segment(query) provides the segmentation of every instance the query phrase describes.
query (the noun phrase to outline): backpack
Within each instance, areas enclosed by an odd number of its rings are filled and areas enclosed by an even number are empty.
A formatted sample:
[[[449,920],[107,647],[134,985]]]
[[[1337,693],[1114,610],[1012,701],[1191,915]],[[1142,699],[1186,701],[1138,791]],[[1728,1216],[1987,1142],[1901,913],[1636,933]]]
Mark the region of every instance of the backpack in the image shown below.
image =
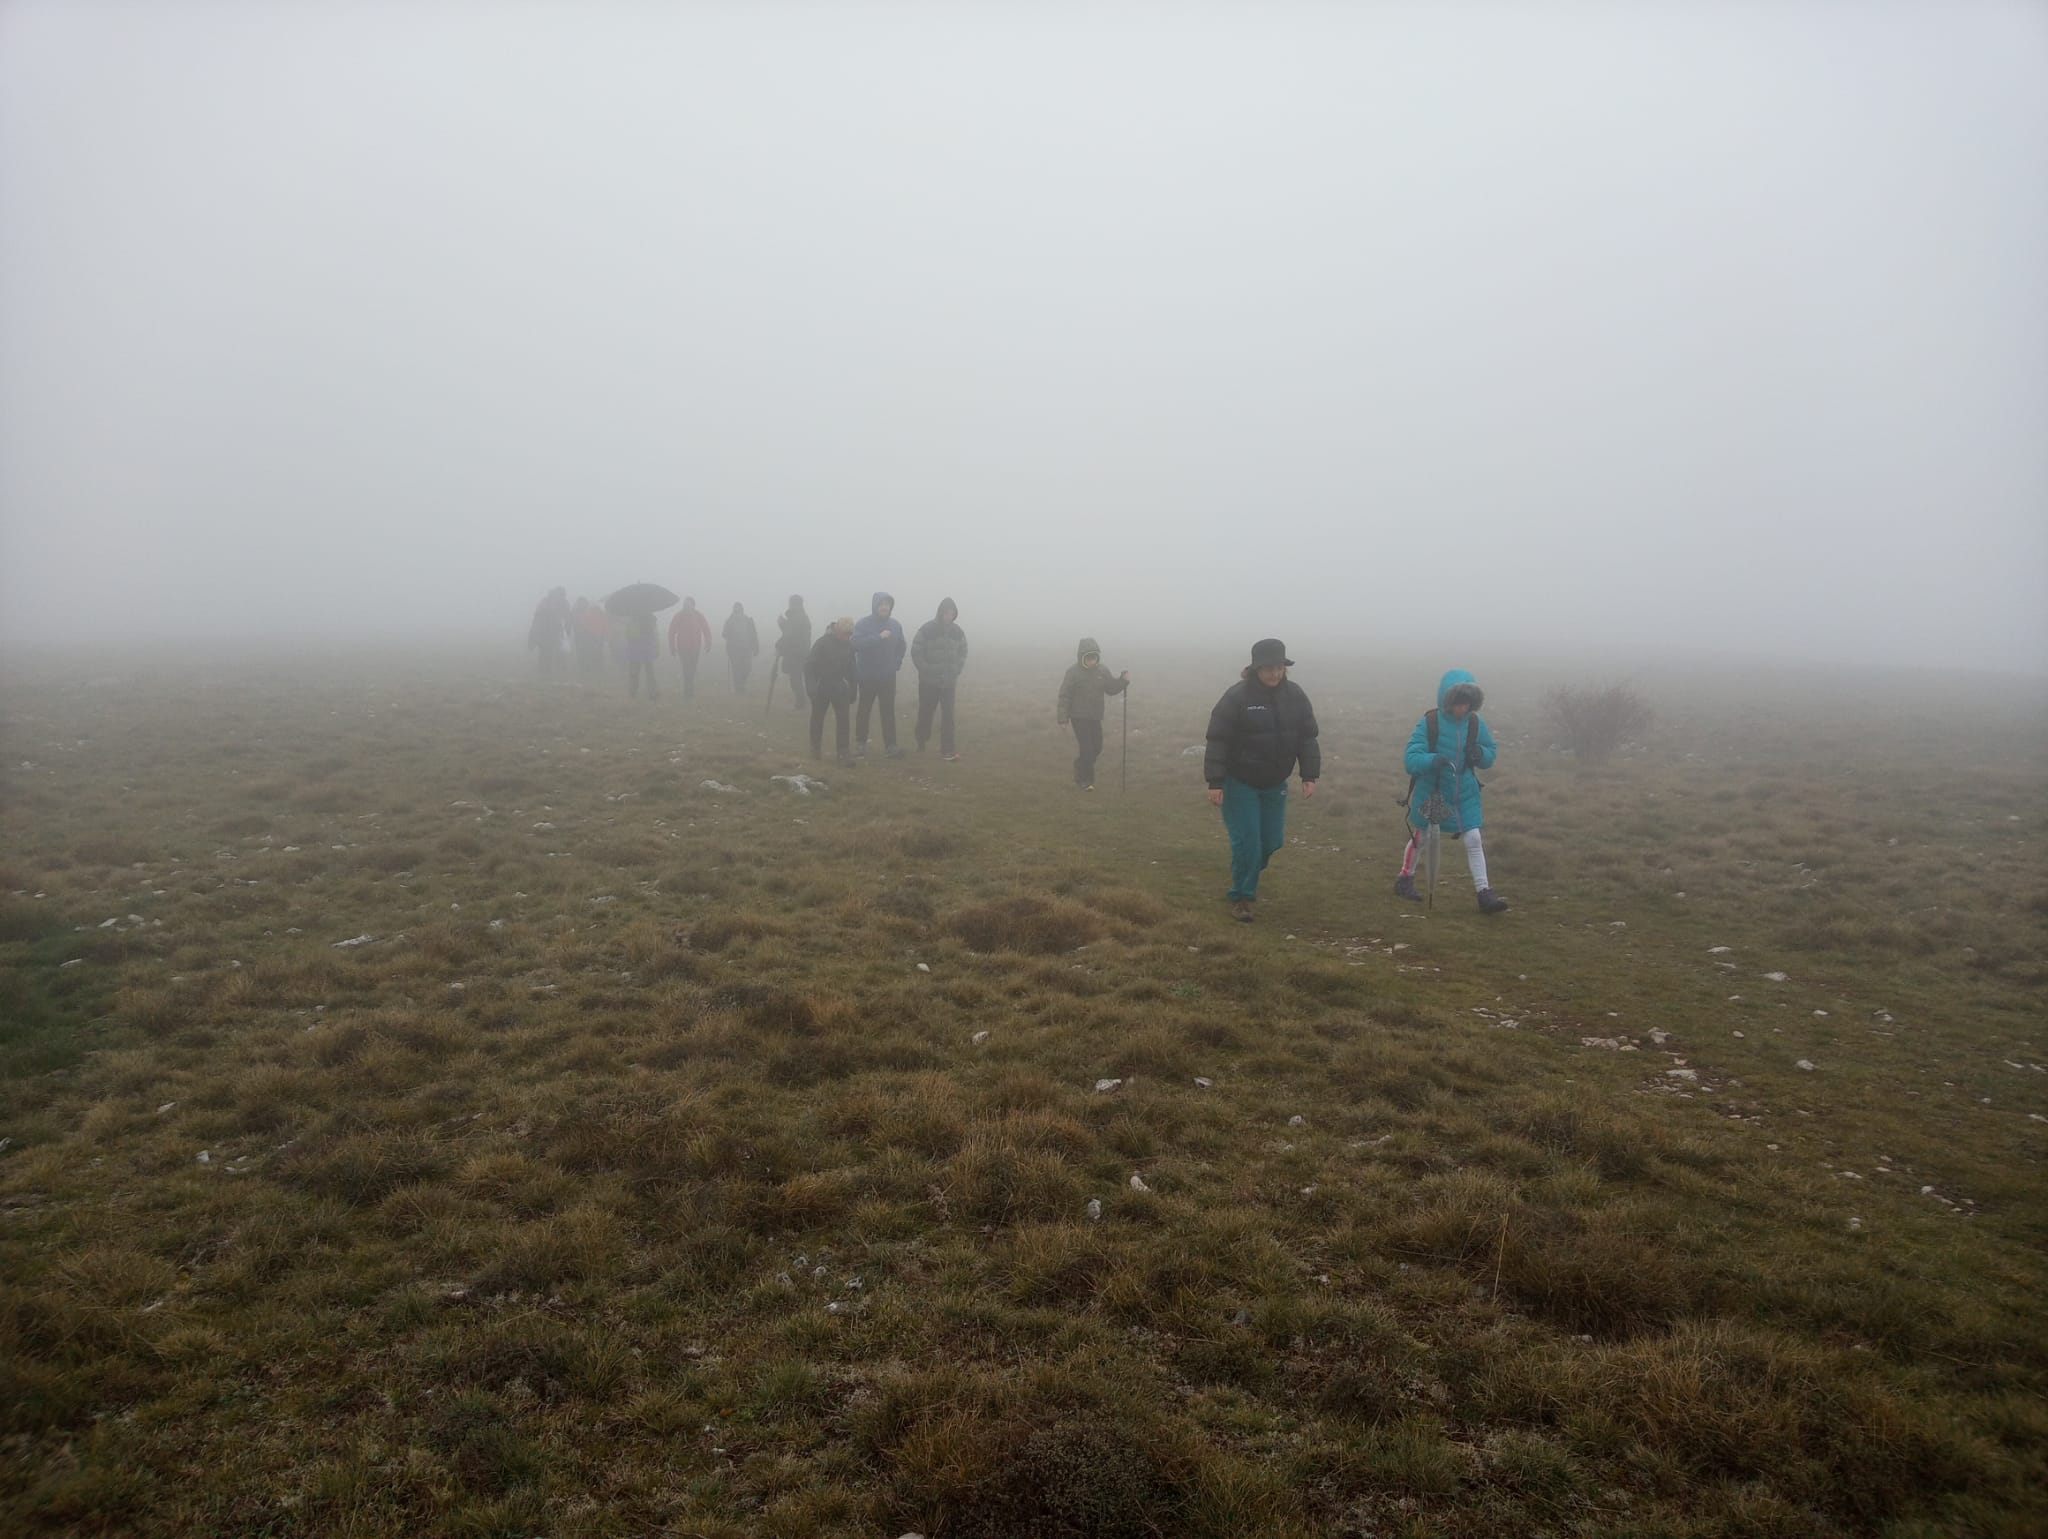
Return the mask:
[[[1468,714],[1465,749],[1460,769],[1471,766],[1477,755],[1479,718],[1476,710]],[[1433,707],[1425,713],[1427,747],[1432,754],[1437,753],[1439,737],[1439,711]],[[1406,792],[1396,799],[1404,809],[1411,804],[1413,791],[1420,777],[1411,774]]]

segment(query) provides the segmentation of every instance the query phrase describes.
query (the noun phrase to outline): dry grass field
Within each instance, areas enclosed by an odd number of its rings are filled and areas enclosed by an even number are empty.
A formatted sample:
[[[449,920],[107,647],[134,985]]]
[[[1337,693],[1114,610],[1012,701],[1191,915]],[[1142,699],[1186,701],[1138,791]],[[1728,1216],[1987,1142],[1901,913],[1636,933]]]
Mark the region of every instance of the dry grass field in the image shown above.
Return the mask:
[[[715,694],[651,705],[496,671],[424,670],[369,658],[296,671],[14,676],[0,695],[0,1527],[11,1533],[156,1535],[975,1536],[2036,1536],[2048,1530],[2048,1022],[2048,710],[1930,681],[1658,680],[1650,736],[1597,770],[1549,749],[1534,703],[1557,676],[1483,677],[1503,754],[1487,790],[1488,856],[1511,913],[1481,917],[1454,850],[1433,915],[1395,899],[1397,755],[1441,663],[1357,679],[1300,669],[1325,724],[1324,794],[1294,806],[1253,927],[1227,917],[1223,837],[1186,756],[1227,676],[1140,677],[1124,794],[1113,713],[1100,791],[1073,791],[1046,675],[978,660],[961,689],[963,762],[873,760],[807,796],[770,777],[812,770],[794,714]]]

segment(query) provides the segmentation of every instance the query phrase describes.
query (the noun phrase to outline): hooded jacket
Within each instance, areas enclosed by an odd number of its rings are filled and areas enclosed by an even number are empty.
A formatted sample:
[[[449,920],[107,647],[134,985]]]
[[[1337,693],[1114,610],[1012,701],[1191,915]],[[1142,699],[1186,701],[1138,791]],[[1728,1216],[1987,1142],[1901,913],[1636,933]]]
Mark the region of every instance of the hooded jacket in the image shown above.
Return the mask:
[[[851,643],[854,650],[857,678],[862,682],[877,682],[891,677],[900,670],[907,648],[902,625],[892,612],[886,620],[878,613],[884,603],[894,604],[893,595],[878,591],[873,595],[870,614],[856,621]],[[885,639],[881,633],[885,627],[891,633]]]
[[[758,630],[752,617],[747,615],[736,605],[732,614],[728,616],[722,628],[722,635],[728,654],[751,658],[760,651]]]
[[[1460,831],[1482,827],[1482,800],[1478,772],[1493,767],[1497,756],[1496,744],[1486,723],[1477,714],[1485,696],[1470,671],[1454,668],[1443,674],[1438,691],[1438,738],[1434,754],[1428,744],[1428,714],[1418,720],[1404,752],[1404,768],[1416,780],[1409,799],[1408,819],[1413,828],[1426,828],[1431,820],[1424,812],[1435,792],[1447,805],[1444,815],[1434,820],[1440,826]],[[1450,706],[1461,701],[1471,704],[1476,730],[1444,714]],[[1450,756],[1456,769],[1441,771],[1433,761],[1436,754]],[[1472,738],[1472,752],[1468,755],[1468,737]]]
[[[829,703],[849,704],[854,696],[855,654],[851,643],[828,628],[811,649],[802,666],[806,689],[813,700]]]
[[[963,632],[956,622],[958,611],[954,601],[948,598],[941,601],[934,619],[921,626],[911,643],[909,655],[922,683],[943,686],[953,684],[964,669],[968,653],[968,644]]]
[[[1105,711],[1105,696],[1123,693],[1128,682],[1110,674],[1100,662],[1100,647],[1093,638],[1083,637],[1077,645],[1077,661],[1065,672],[1058,696],[1057,719],[1062,726],[1075,719],[1101,721]],[[1085,666],[1083,660],[1092,655],[1098,658],[1097,666],[1091,669]]]
[[[695,658],[712,642],[712,635],[707,618],[694,605],[694,600],[686,600],[684,606],[672,619],[667,635],[669,649],[672,654],[688,658]]]
[[[1288,677],[1270,689],[1250,669],[1247,674],[1223,693],[1212,711],[1207,733],[1203,773],[1209,789],[1221,789],[1227,776],[1259,789],[1284,784],[1298,761],[1303,782],[1320,779],[1319,727],[1306,693]]]
[[[799,602],[778,619],[779,635],[775,653],[784,660],[789,672],[801,672],[807,660],[813,639],[811,619]]]

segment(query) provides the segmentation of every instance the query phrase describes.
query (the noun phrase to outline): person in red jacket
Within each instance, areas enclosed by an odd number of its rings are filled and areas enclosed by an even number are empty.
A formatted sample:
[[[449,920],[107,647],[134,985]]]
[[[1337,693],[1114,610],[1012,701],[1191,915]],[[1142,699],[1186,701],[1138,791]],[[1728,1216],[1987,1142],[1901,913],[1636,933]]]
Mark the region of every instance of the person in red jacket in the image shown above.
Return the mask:
[[[671,621],[668,633],[669,651],[680,659],[683,671],[683,694],[685,699],[693,697],[696,672],[702,654],[712,643],[712,631],[703,613],[697,609],[694,598],[685,597],[681,608]]]

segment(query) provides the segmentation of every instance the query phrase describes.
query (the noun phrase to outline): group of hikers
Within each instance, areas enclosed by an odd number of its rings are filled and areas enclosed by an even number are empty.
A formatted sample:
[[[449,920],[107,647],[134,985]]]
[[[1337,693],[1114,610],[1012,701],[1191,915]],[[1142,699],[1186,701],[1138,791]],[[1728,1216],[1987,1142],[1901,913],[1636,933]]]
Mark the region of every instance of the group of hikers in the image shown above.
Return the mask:
[[[837,762],[851,767],[866,755],[877,717],[885,755],[899,759],[895,685],[907,657],[917,675],[916,747],[923,752],[937,727],[941,755],[956,761],[955,694],[969,651],[953,599],[942,599],[934,616],[907,638],[890,593],[877,591],[866,617],[836,617],[816,639],[801,597],[793,594],[780,617],[771,677],[787,676],[794,707],[809,710],[811,754],[822,760],[825,719],[833,718]],[[1298,771],[1303,799],[1313,797],[1321,771],[1319,728],[1308,695],[1288,675],[1294,664],[1280,639],[1255,642],[1249,662],[1211,710],[1204,751],[1203,780],[1228,834],[1231,874],[1225,897],[1236,920],[1251,923],[1261,875],[1283,844],[1288,784]],[[1482,914],[1502,913],[1509,905],[1490,885],[1482,839],[1482,784],[1477,776],[1497,762],[1496,742],[1479,712],[1485,696],[1471,672],[1452,668],[1440,680],[1436,703],[1419,718],[1404,749],[1408,833],[1393,891],[1404,900],[1433,903],[1441,838],[1449,832],[1461,846]],[[557,587],[537,607],[528,647],[538,649],[543,678],[561,673],[572,645],[579,676],[601,671],[614,630],[633,696],[643,676],[653,699],[656,625],[652,612],[614,617]],[[1083,637],[1057,691],[1056,720],[1075,736],[1074,785],[1093,792],[1107,701],[1129,689],[1129,672],[1109,673],[1096,640]],[[685,699],[693,694],[697,662],[713,641],[709,622],[687,597],[668,627],[669,652],[682,663]],[[737,602],[722,631],[734,691],[743,693],[760,643],[754,621]],[[1419,865],[1429,882],[1427,895],[1417,884]]]
[[[536,652],[539,672],[544,680],[564,676],[572,669],[581,682],[594,683],[609,669],[626,674],[629,694],[637,698],[644,680],[650,700],[658,696],[657,664],[660,630],[655,612],[646,609],[614,614],[602,604],[581,596],[571,603],[564,588],[551,590],[537,605],[528,635],[528,649]],[[668,651],[681,662],[683,698],[694,697],[699,663],[714,641],[710,623],[692,598],[686,598],[667,628]],[[754,619],[736,602],[721,631],[733,692],[744,693],[761,643]]]
[[[787,677],[793,707],[810,710],[812,753],[821,757],[825,719],[834,716],[838,761],[849,764],[866,755],[877,716],[886,756],[901,757],[896,712],[896,681],[907,656],[918,678],[915,744],[924,751],[936,726],[942,757],[956,761],[955,687],[966,662],[969,646],[950,597],[908,640],[894,614],[894,596],[877,591],[867,617],[835,619],[814,642],[812,620],[800,595],[791,595],[778,627],[770,678]],[[572,654],[577,677],[588,683],[601,676],[608,662],[626,673],[629,694],[637,699],[644,679],[650,701],[658,696],[655,612],[638,608],[619,615],[582,597],[571,604],[564,588],[556,587],[538,603],[527,637],[544,680],[566,675]],[[681,665],[683,698],[694,698],[697,667],[714,640],[709,622],[692,597],[684,597],[667,630],[668,651]],[[733,692],[744,695],[761,642],[755,620],[736,602],[721,631]]]

